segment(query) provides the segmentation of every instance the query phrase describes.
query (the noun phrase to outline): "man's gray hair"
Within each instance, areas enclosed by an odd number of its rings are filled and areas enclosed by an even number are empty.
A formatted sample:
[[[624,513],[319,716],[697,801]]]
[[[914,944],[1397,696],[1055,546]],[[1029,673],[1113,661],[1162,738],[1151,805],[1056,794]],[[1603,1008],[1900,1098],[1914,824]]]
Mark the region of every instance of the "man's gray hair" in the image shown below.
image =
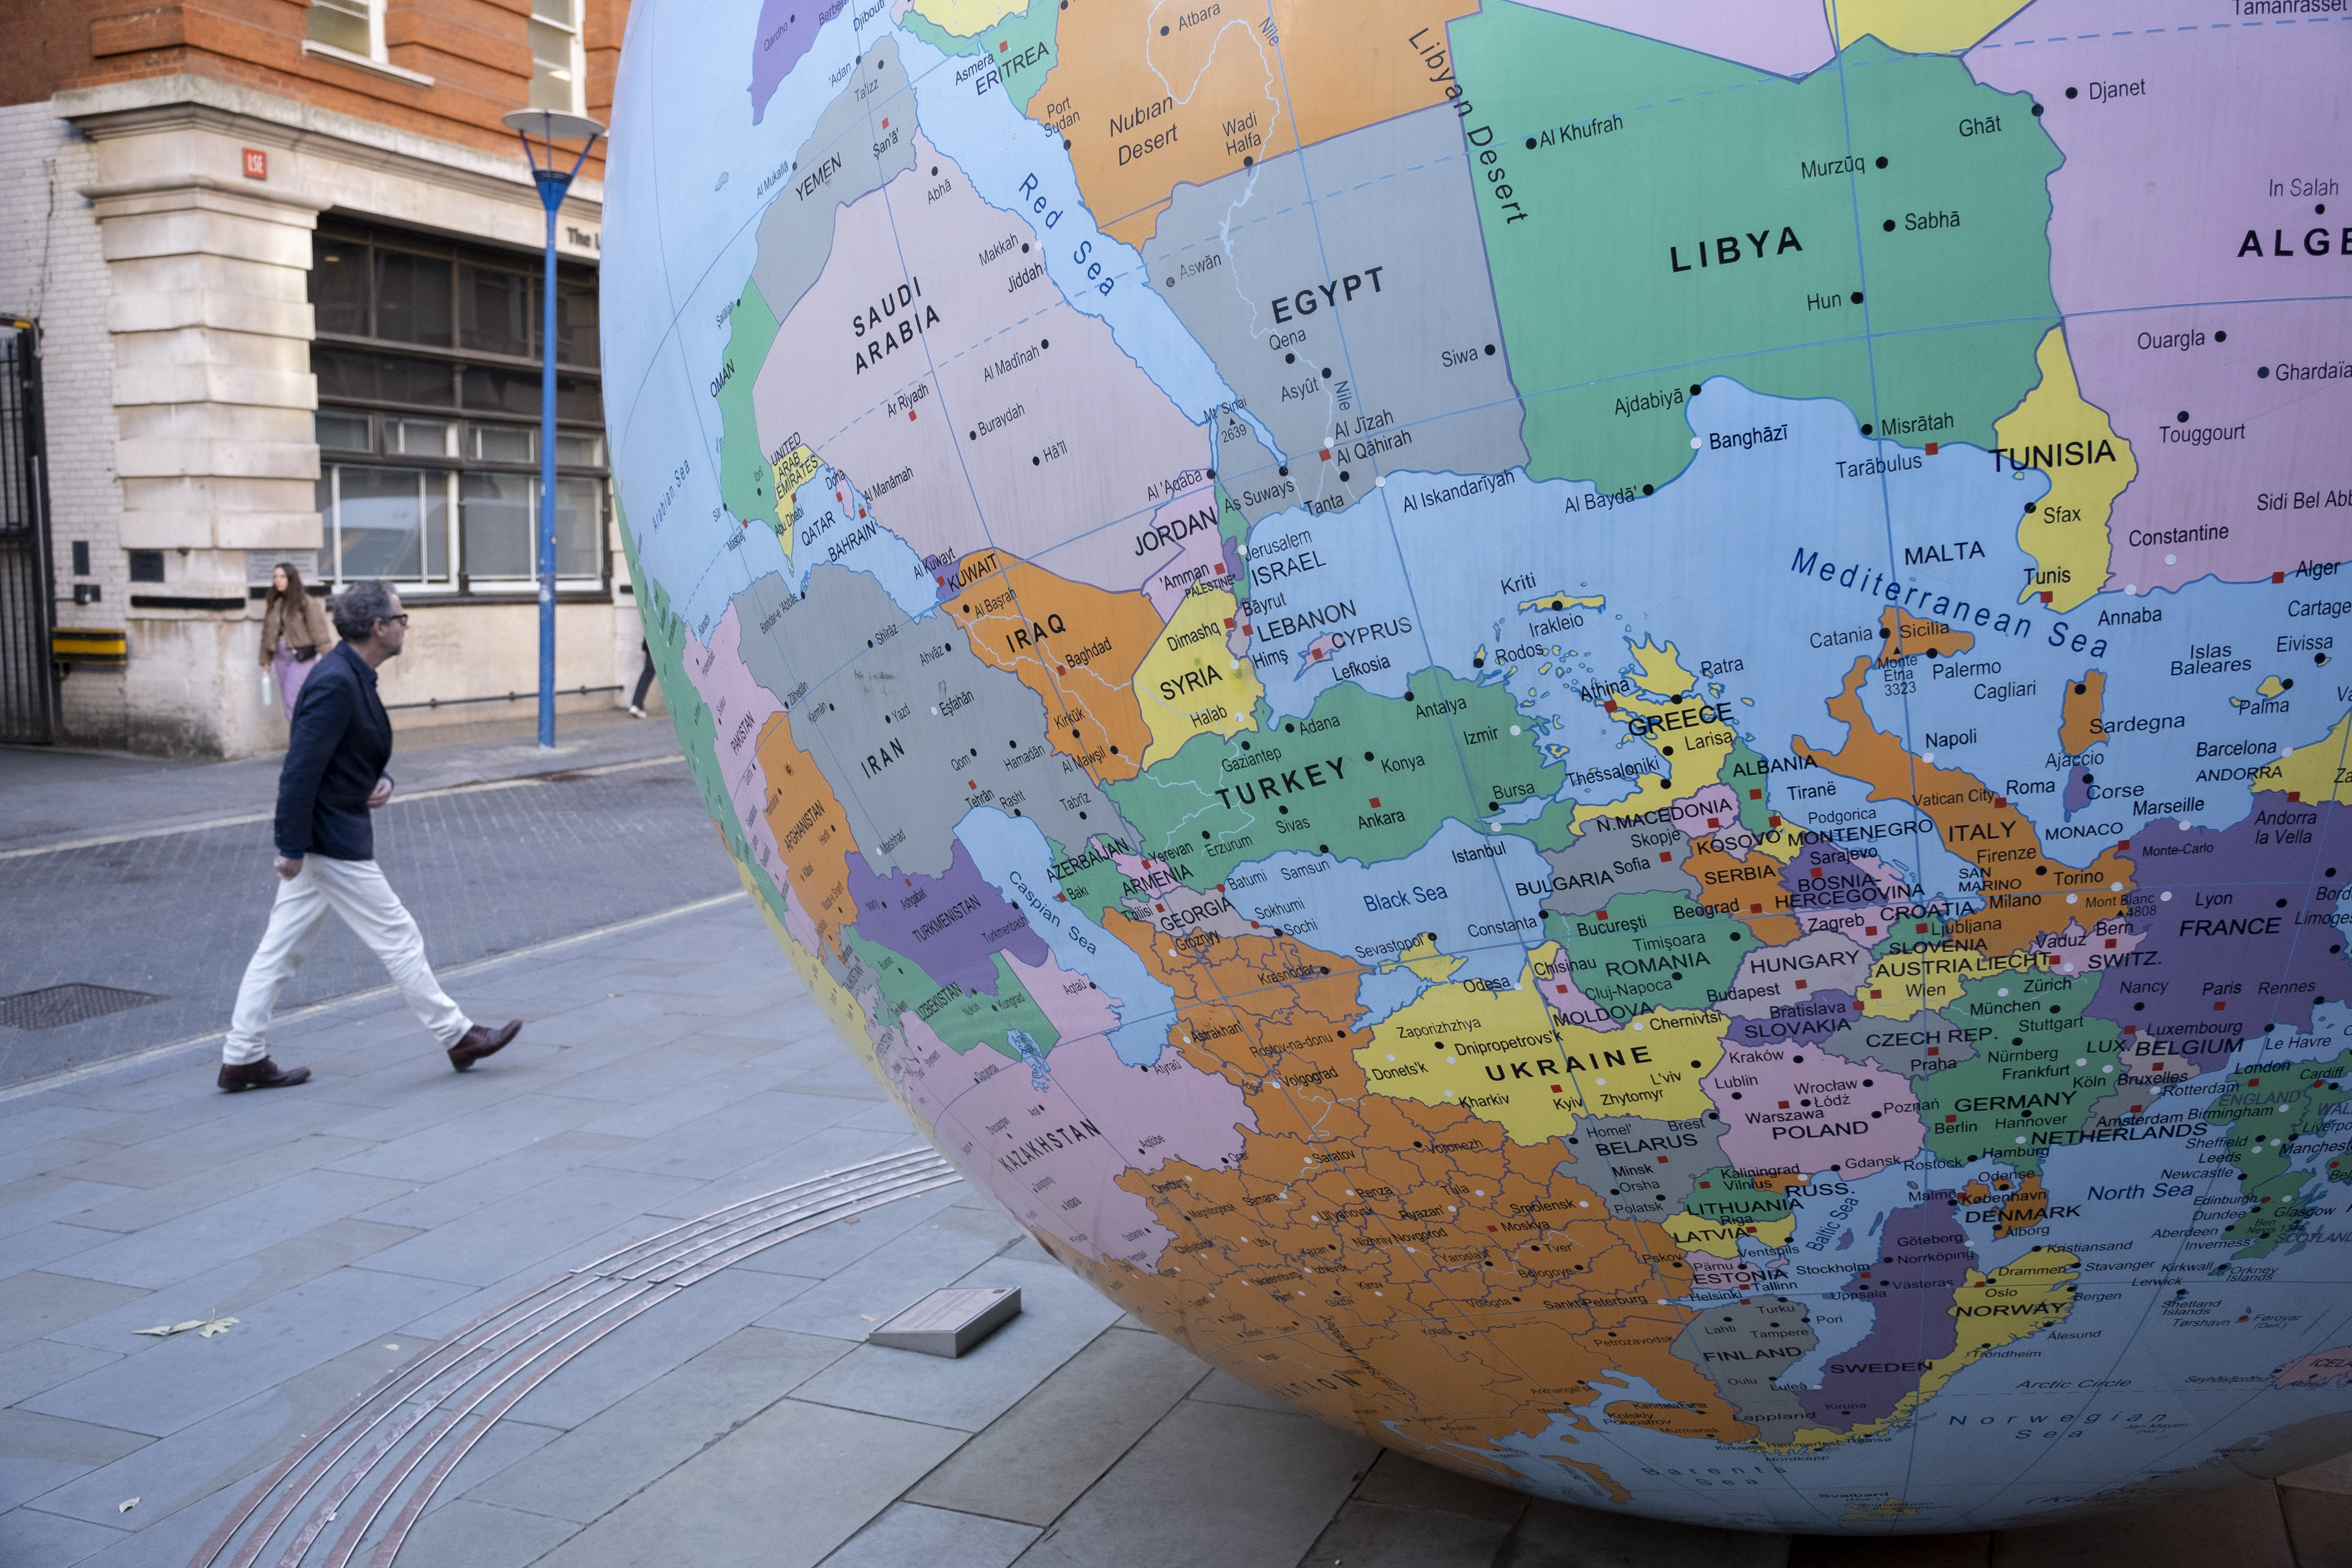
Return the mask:
[[[346,641],[372,637],[376,622],[396,614],[394,589],[383,581],[350,582],[331,601],[331,615],[337,631]]]

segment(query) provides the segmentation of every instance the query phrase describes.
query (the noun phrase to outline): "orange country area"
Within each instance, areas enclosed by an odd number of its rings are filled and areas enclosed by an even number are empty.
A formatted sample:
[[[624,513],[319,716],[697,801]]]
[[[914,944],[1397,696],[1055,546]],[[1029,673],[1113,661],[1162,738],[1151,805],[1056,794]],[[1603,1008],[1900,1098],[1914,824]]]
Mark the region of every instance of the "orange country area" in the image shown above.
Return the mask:
[[[1944,623],[1913,616],[1892,605],[1881,615],[1883,646],[1878,663],[1915,655],[1946,658],[1972,648],[1975,643],[1972,633],[1955,629]]]
[[[1849,725],[1845,743],[1835,752],[1823,751],[1797,737],[1795,752],[1833,772],[1870,784],[1870,799],[1910,802],[1935,824],[1946,847],[1984,872],[1985,908],[1972,914],[1952,918],[1946,927],[1951,940],[1995,957],[2031,948],[2041,938],[2077,922],[2088,931],[2100,921],[2122,915],[2136,871],[2112,846],[2083,870],[2047,859],[2033,824],[1972,773],[1935,765],[1908,753],[1898,738],[1878,730],[1864,710],[1858,689],[1872,662],[1865,656],[1855,660],[1839,694],[1827,704],[1830,716]]]
[[[2060,731],[2061,747],[2068,755],[2078,755],[2090,750],[2104,734],[2102,721],[2105,676],[2102,670],[2091,669],[2076,681],[2069,683],[2065,691]]]
[[[1570,1410],[1614,1386],[1593,1382],[1618,1368],[1648,1378],[1670,1404],[1611,1406],[1612,1417],[1659,1429],[1737,1442],[1755,1436],[1709,1382],[1669,1348],[1694,1314],[1664,1303],[1689,1289],[1680,1248],[1659,1226],[1612,1217],[1591,1184],[1555,1172],[1569,1149],[1519,1147],[1467,1110],[1433,1110],[1370,1091],[1353,1058],[1363,1035],[1348,1027],[1360,966],[1289,938],[1230,938],[1199,960],[1168,958],[1168,939],[1117,914],[1106,922],[1180,992],[1171,1044],[1191,1065],[1242,1086],[1255,1121],[1238,1170],[1173,1163],[1122,1174],[1118,1184],[1147,1202],[1176,1238],[1150,1273],[1118,1259],[1100,1265],[1055,1249],[1131,1311],[1239,1378],[1389,1444],[1421,1447],[1435,1463],[1507,1482],[1509,1456],[1478,1457],[1480,1445],[1544,1428],[1555,1414],[1589,1431]]]
[[[1176,184],[1205,183],[1283,153],[1457,97],[1445,23],[1477,9],[1476,0],[1271,0],[1270,7],[1226,12],[1211,0],[1187,0],[1150,12],[1098,0],[1063,10],[1058,24],[1059,59],[1027,108],[1067,139],[1080,189],[1106,234],[1134,246],[1149,239]],[[1345,47],[1277,50],[1273,38],[1346,39]]]
[[[1759,848],[1750,848],[1745,861],[1731,857],[1712,837],[1696,842],[1680,868],[1700,882],[1699,905],[1735,916],[1766,946],[1780,946],[1798,940],[1802,934],[1802,925],[1786,910],[1790,900],[1780,881],[1787,868]]]
[[[1013,675],[1038,695],[1045,706],[1051,744],[1104,783],[1134,777],[1153,737],[1134,697],[1132,678],[1162,627],[1158,613],[1141,592],[1115,593],[1070,581],[1029,563],[1011,559],[1002,569],[969,584],[946,608],[963,627],[977,658]]]
[[[843,953],[838,932],[857,912],[846,887],[846,858],[854,844],[843,808],[814,760],[793,741],[786,715],[777,714],[762,728],[753,748],[768,791],[762,812],[784,864],[784,880],[837,957]]]
[[[2039,1225],[2047,1214],[2049,1197],[2037,1173],[2019,1176],[1979,1178],[1959,1190],[1957,1195],[1962,1205],[1979,1206],[1993,1204],[2001,1205],[2001,1212],[1996,1222],[1994,1240],[2003,1239],[2011,1233]]]

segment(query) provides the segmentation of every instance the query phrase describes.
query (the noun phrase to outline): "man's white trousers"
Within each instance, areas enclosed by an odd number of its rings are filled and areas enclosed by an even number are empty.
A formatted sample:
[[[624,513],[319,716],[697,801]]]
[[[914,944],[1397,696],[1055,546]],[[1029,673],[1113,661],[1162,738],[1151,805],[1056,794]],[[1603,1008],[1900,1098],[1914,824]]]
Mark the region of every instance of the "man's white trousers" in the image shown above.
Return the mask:
[[[299,874],[279,883],[268,930],[243,978],[223,1053],[226,1065],[244,1065],[267,1056],[267,1031],[278,994],[310,953],[330,912],[340,916],[378,957],[421,1021],[445,1048],[455,1045],[472,1024],[441,988],[426,959],[421,931],[374,861],[340,860],[314,853],[304,858]]]

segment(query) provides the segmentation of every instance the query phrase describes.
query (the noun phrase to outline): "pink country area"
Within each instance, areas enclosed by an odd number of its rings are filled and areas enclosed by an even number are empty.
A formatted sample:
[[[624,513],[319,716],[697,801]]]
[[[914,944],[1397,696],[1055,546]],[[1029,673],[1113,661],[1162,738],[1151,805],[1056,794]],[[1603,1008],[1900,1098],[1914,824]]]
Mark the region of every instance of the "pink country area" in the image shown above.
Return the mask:
[[[2280,1388],[2339,1386],[2352,1377],[2352,1345],[2315,1352],[2285,1363],[2274,1373],[2274,1385]]]
[[[2035,942],[2033,950],[2049,954],[2053,972],[2063,974],[2084,974],[2103,969],[2150,940],[2150,933],[2131,931],[2129,921],[2115,920],[2097,922],[2097,930],[2086,932],[2078,923],[2070,922],[2063,931],[2045,933]]]
[[[1574,982],[1568,951],[1564,945],[1557,948],[1551,965],[1537,978],[1539,991],[1551,1009],[1564,1023],[1600,1033],[1621,1028],[1621,1023],[1591,999]]]
[[[1003,955],[1022,984],[1065,1040],[1097,1034],[1108,1034],[1120,1024],[1114,1001],[1082,975],[1073,974],[1060,967],[1049,953],[1042,964],[1031,965],[1008,952]]]
[[[1850,992],[1868,974],[1873,963],[1870,950],[1843,931],[1829,929],[1810,930],[1792,942],[1750,950],[1740,963],[1724,996],[1715,1005],[1718,1011],[1734,1017],[1769,1018],[1776,1009],[1804,999],[1814,990],[1835,989]]]
[[[2321,505],[2327,494],[2346,495],[2337,452],[2352,416],[2352,378],[2293,380],[2297,364],[2341,362],[2340,345],[2352,337],[2352,302],[2291,300],[2260,304],[2224,304],[2068,320],[2066,339],[2084,396],[2105,410],[2116,432],[2130,440],[2138,472],[2111,512],[2109,589],[2171,588],[2210,574],[2226,581],[2258,581],[2310,561],[2352,559],[2352,504]],[[2199,335],[2205,341],[2187,349],[2141,346]],[[2330,214],[2352,213],[2352,204],[2330,203]]]
[[[745,714],[752,719],[749,734],[758,735],[783,710],[777,699],[754,678],[741,658],[740,619],[731,602],[712,632],[711,645],[706,650],[688,629],[685,664],[689,679],[713,717],[713,733],[727,733],[740,724]],[[756,766],[744,769],[721,767],[731,805],[761,866],[780,888],[785,885],[772,833],[765,817],[767,780]],[[812,953],[820,951],[811,924],[805,944]]]
[[[1052,552],[1055,574],[1112,590],[1132,590],[1142,574],[1135,538],[1155,509],[1149,484],[1209,464],[1210,441],[1116,345],[1103,321],[1071,310],[1045,272],[1035,271],[1034,234],[1016,217],[981,202],[954,164],[916,132],[914,170],[840,211],[827,268],[786,319],[753,386],[758,426],[769,446],[797,430],[820,456],[866,488],[905,471],[875,513],[921,557],[956,559],[990,546],[1028,561]]]
[[[1822,0],[1681,0],[1668,6],[1653,0],[1524,0],[1530,7],[1578,18],[1785,76],[1802,76],[1829,60],[1834,52]]]
[[[1201,584],[1233,591],[1223,536],[1218,527],[1215,486],[1203,468],[1134,535],[1138,562],[1148,573],[1139,584],[1165,624],[1189,592]]]
[[[1260,928],[1237,911],[1227,899],[1223,883],[1208,892],[1196,891],[1171,876],[1163,861],[1155,868],[1150,861],[1132,855],[1114,852],[1113,864],[1133,884],[1144,889],[1147,897],[1126,900],[1130,912],[1169,936],[1181,936],[1203,930],[1230,939]]]
[[[2102,0],[2039,0],[1966,55],[1976,79],[2004,91],[2030,91],[2045,110],[2037,123],[2065,156],[2051,181],[2053,282],[2080,390],[2131,444],[2139,472],[2112,510],[2110,588],[2174,587],[2210,574],[2240,582],[2352,553],[2352,508],[2259,509],[2263,495],[2322,494],[2339,479],[2333,457],[2352,405],[2352,381],[2298,379],[2293,366],[2339,360],[2352,314],[2344,294],[2352,203],[2343,193],[2295,192],[2293,180],[2338,171],[2344,134],[2340,61],[2352,38],[2352,17],[2326,16],[2219,26],[2206,0],[2152,0],[2124,17]],[[2325,106],[2312,114],[2281,110],[2293,103]]]
[[[1772,1047],[1727,1053],[1703,1082],[1723,1120],[1722,1149],[1737,1169],[1752,1174],[1790,1171],[1813,1175],[1835,1166],[1846,1176],[1866,1175],[1918,1153],[1925,1133],[1907,1080],[1867,1059],[1861,1067],[1823,1052]]]
[[[1676,801],[1674,805],[1675,826],[1694,843],[1712,837],[1720,831],[1730,830],[1738,833],[1742,826],[1738,814],[1739,805],[1737,791],[1722,784],[1711,784],[1691,795]],[[1748,841],[1743,832],[1738,841]]]
[[[921,1020],[910,1013],[900,1016],[909,1049],[890,1064],[903,1094],[965,1171],[1029,1227],[1050,1233],[1096,1258],[1120,1258],[1149,1269],[1174,1238],[1139,1198],[1116,1184],[1128,1169],[1155,1169],[1172,1157],[1214,1168],[1241,1155],[1240,1122],[1254,1125],[1237,1088],[1192,1068],[1171,1052],[1151,1068],[1127,1068],[1101,1035],[1065,1039],[1048,1054],[1048,1087],[1039,1091],[1029,1068],[983,1046],[960,1058]]]

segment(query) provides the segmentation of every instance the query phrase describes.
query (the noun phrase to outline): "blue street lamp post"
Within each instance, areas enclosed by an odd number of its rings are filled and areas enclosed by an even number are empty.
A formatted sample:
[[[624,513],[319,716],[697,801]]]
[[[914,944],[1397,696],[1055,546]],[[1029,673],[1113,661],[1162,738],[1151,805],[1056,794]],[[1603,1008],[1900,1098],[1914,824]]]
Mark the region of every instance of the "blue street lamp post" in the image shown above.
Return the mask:
[[[538,743],[548,750],[554,746],[556,561],[555,530],[556,353],[557,320],[556,269],[556,225],[558,212],[590,150],[604,132],[602,125],[588,117],[540,109],[509,111],[502,121],[520,136],[546,215],[543,301],[540,500],[536,553],[540,621],[538,693]],[[581,152],[569,171],[559,168],[553,143],[559,140],[582,142]],[[540,136],[540,146],[533,147],[533,132]]]

